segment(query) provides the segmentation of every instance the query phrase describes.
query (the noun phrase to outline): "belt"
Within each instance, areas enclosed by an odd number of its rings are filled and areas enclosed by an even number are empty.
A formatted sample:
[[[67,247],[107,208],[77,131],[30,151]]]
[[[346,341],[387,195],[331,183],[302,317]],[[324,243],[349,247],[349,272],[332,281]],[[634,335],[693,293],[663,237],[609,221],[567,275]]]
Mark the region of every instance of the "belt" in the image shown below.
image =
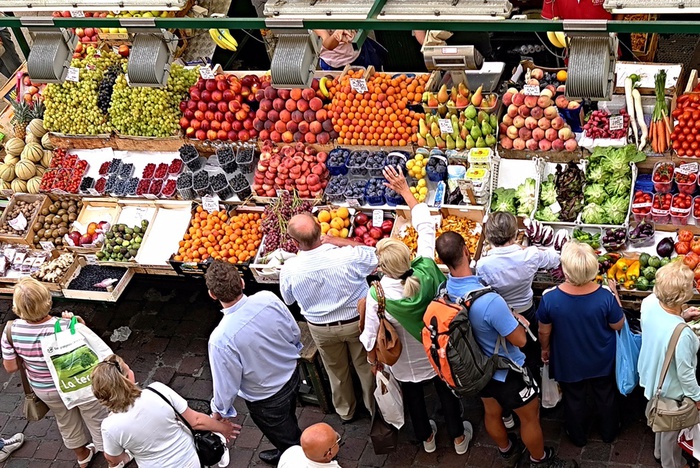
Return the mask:
[[[360,320],[359,314],[357,317],[351,319],[345,320],[326,323],[320,324],[309,322],[307,322],[311,325],[319,327],[327,327],[344,325],[356,322]]]

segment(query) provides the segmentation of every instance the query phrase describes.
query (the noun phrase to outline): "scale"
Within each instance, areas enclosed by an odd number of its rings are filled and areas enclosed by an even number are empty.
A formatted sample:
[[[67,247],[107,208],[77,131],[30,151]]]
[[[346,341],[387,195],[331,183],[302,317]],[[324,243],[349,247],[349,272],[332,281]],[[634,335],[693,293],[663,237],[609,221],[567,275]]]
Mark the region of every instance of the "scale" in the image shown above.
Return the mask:
[[[444,45],[446,46],[429,46],[423,48],[424,60],[427,70],[440,70],[449,71],[454,85],[463,83],[468,87],[468,79],[465,70],[477,70],[481,69],[484,63],[483,57],[474,46],[470,45],[452,46]]]

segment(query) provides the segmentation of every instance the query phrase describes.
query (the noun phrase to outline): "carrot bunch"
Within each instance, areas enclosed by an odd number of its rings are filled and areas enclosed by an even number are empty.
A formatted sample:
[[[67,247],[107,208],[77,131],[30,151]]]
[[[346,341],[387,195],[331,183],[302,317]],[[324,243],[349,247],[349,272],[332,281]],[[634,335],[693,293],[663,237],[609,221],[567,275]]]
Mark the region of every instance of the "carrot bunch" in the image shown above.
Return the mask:
[[[665,91],[666,74],[666,70],[660,70],[655,77],[655,87],[656,101],[652,116],[650,132],[650,141],[653,151],[657,153],[663,153],[668,150],[671,144],[671,137],[672,131],[668,108],[666,104],[664,89]]]

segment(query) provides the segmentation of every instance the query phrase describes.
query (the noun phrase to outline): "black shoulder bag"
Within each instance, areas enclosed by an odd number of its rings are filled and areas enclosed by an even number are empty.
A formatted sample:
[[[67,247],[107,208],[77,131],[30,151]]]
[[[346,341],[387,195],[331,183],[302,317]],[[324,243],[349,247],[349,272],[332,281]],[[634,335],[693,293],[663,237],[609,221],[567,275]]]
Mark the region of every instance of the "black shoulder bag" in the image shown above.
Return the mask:
[[[151,391],[161,397],[174,411],[178,419],[188,428],[194,439],[195,447],[197,454],[202,465],[207,467],[217,465],[222,458],[225,452],[225,446],[220,437],[211,431],[206,431],[194,430],[186,420],[178,412],[167,398],[162,394],[156,390],[150,387],[144,388]]]

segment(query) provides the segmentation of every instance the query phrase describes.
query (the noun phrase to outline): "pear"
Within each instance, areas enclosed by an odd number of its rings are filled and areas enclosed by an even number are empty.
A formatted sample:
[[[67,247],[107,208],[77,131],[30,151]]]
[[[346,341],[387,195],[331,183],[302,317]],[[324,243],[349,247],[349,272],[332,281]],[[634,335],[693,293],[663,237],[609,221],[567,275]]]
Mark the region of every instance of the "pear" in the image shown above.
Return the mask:
[[[446,103],[449,100],[449,96],[447,91],[447,87],[444,83],[438,92],[437,97],[437,101],[442,104]]]
[[[426,137],[426,146],[429,147],[434,147],[436,146],[436,142],[432,135],[428,134]]]
[[[477,139],[476,143],[476,147],[479,148],[483,148],[487,146],[483,138],[481,137]]]
[[[478,139],[478,138],[482,137],[482,133],[480,128],[478,125],[474,125],[471,130],[470,133],[470,134],[474,140]]]
[[[464,149],[466,144],[465,140],[460,136],[459,134],[455,142],[456,149],[461,150],[463,150]]]
[[[483,100],[482,90],[483,86],[480,86],[474,93],[471,98],[471,101],[474,106],[479,107],[481,104]]]
[[[482,136],[483,135],[487,135],[491,134],[493,130],[490,125],[486,120],[484,120],[481,125]]]
[[[430,129],[430,133],[433,137],[437,137],[440,136],[441,132],[437,123],[435,122],[434,121],[431,125]]]
[[[446,116],[448,112],[448,108],[446,104],[442,103],[438,105],[438,115],[442,116],[440,117],[444,117]]]
[[[491,147],[495,145],[496,143],[496,139],[494,135],[490,134],[485,137],[485,142],[487,146]]]
[[[487,113],[481,110],[479,111],[478,112],[477,119],[479,123],[482,123],[484,121],[488,121],[490,117],[489,116]]]
[[[475,141],[472,137],[471,135],[468,135],[465,143],[465,148],[469,150],[470,149],[475,147]]]
[[[424,91],[422,95],[422,101],[427,103],[431,97],[431,93],[427,91]]]
[[[419,122],[419,132],[418,132],[421,137],[425,137],[426,136],[428,132],[428,128],[424,119],[421,119]]]
[[[446,138],[446,148],[449,149],[455,149],[456,145],[455,141],[449,133]]]
[[[490,116],[489,123],[492,128],[497,128],[498,126],[498,122],[496,114],[491,114]]]
[[[451,90],[451,92],[450,96],[452,101],[456,101],[458,94],[457,88],[454,85]]]
[[[463,126],[460,131],[460,136],[464,141],[467,137],[468,134],[469,136],[469,132],[467,128]]]
[[[465,109],[464,113],[465,117],[469,119],[473,119],[477,117],[477,110],[474,105],[470,105]]]
[[[469,90],[464,83],[459,83],[458,88],[458,93],[461,97],[465,98],[469,98],[469,94],[470,94]]]
[[[456,100],[455,103],[457,108],[463,108],[468,106],[469,104],[469,99],[466,97],[459,95]]]
[[[425,137],[423,136],[419,136],[417,139],[417,144],[418,146],[423,147],[427,146],[427,142]]]
[[[472,131],[471,130],[475,124],[475,123],[473,120],[469,119],[464,122],[464,126],[468,131]]]
[[[427,100],[426,102],[428,107],[433,108],[434,108],[438,107],[438,103],[439,104],[436,98],[432,95],[430,95]]]
[[[436,146],[440,149],[444,149],[446,148],[446,144],[444,140],[439,136],[435,138],[435,140]]]

